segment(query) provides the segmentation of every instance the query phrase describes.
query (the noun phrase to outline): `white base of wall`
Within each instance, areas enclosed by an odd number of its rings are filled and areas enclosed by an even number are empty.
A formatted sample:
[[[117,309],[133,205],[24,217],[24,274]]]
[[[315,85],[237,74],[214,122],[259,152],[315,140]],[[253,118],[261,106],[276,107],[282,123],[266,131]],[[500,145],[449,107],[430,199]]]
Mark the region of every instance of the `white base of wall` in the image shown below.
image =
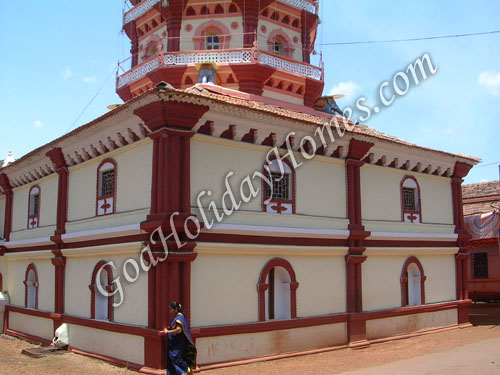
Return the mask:
[[[142,337],[125,334],[116,333],[82,326],[73,324],[69,324],[69,338],[70,346],[88,352],[106,356],[141,365],[144,365],[144,340]]]
[[[455,309],[441,311],[424,313],[371,320],[366,322],[366,336],[368,340],[372,340],[420,331],[449,326],[458,324],[457,317],[457,310]]]
[[[9,329],[26,334],[37,337],[52,341],[53,337],[53,321],[49,319],[22,314],[14,312],[9,312]]]
[[[338,323],[334,324],[257,333],[241,334],[203,338],[196,339],[196,343],[198,354],[197,361],[199,365],[222,362],[232,361],[242,359],[265,356],[323,348],[345,344],[347,340],[347,327],[346,323]]]

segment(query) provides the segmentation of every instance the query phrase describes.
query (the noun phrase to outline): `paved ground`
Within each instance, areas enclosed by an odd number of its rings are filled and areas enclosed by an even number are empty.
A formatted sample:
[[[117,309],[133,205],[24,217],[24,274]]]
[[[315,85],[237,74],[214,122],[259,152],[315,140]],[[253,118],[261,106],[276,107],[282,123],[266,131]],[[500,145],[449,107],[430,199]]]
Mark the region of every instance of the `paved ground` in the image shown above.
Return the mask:
[[[395,362],[385,365],[368,368],[341,374],[342,375],[385,375],[389,374],[408,375],[425,375],[429,374],[450,375],[469,375],[473,374],[482,375],[496,375],[500,374],[500,338],[496,338],[466,345],[438,353],[419,357],[412,359]]]
[[[416,374],[423,375],[481,375],[500,374],[500,305],[477,305],[472,309],[471,319],[477,326],[464,329],[458,329],[379,344],[360,350],[345,349],[305,356],[209,371],[202,373],[208,375],[288,375],[303,374],[326,375],[340,374],[345,375],[389,375],[393,374],[410,375]],[[34,359],[20,354],[21,350],[32,345],[20,340],[0,336],[0,375],[60,375],[97,374],[102,375],[135,374],[102,362],[70,353],[59,356]]]

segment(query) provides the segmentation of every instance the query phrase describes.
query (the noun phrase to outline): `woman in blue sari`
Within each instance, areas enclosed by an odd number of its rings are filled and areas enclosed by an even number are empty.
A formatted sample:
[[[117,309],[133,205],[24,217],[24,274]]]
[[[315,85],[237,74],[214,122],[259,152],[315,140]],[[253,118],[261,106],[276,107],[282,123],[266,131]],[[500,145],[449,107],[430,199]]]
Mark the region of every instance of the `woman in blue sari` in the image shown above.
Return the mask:
[[[169,327],[163,331],[168,335],[167,362],[167,375],[181,375],[192,374],[196,364],[196,349],[192,338],[189,329],[181,304],[175,302],[170,303],[170,312],[175,312],[175,315]]]

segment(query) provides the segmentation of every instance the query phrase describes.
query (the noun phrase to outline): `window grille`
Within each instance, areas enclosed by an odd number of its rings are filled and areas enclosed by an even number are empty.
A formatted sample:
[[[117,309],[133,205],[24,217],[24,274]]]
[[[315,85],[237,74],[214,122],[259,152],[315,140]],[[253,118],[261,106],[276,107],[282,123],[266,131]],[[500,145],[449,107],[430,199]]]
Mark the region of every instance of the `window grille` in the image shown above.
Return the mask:
[[[412,188],[403,188],[403,204],[404,210],[409,210],[414,211],[418,210],[416,195],[416,190]]]
[[[283,174],[275,172],[271,172],[271,177],[273,189],[272,193],[269,186],[267,186],[267,196],[272,199],[285,200],[289,200],[290,194],[289,195],[290,189],[290,174]]]
[[[487,279],[488,277],[488,254],[486,253],[474,253],[473,256],[473,273],[474,279]]]
[[[115,173],[114,169],[106,171],[105,171],[101,173],[101,189],[100,196],[104,196],[113,194],[114,190],[114,177]]]

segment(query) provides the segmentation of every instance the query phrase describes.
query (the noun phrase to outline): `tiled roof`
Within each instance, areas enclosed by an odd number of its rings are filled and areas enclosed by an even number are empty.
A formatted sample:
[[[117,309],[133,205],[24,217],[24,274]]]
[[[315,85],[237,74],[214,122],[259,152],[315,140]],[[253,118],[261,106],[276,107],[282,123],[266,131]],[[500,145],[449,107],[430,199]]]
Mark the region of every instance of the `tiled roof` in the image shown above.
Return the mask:
[[[162,89],[163,95],[176,94],[191,98],[202,97],[218,102],[246,108],[306,123],[317,126],[329,121],[333,116],[302,105],[293,104],[225,88],[219,86],[202,84],[184,90],[176,89],[170,86],[166,89]],[[134,103],[149,95],[158,95],[158,88],[153,88],[134,98],[88,123],[30,152],[14,162],[11,166],[17,165],[35,154],[53,147],[66,138],[74,137],[83,130],[95,125],[99,122],[124,110]],[[480,158],[437,150],[417,145],[377,131],[373,128],[365,125],[356,124],[351,133],[369,136],[390,142],[440,154],[455,157],[465,158],[471,164],[476,164],[482,160]],[[348,120],[337,116],[340,127]]]
[[[492,211],[500,206],[500,186],[499,181],[488,181],[490,182],[485,182],[463,185],[462,188],[462,193],[464,202],[463,207],[464,216],[487,213]]]
[[[292,104],[242,92],[213,85],[202,84],[194,86],[185,90],[185,92],[198,95],[229,104],[254,109],[295,120],[302,121],[318,125],[322,125],[326,122],[330,121],[333,116],[302,105]],[[439,153],[451,156],[456,156],[469,159],[473,165],[482,159],[473,156],[451,153],[421,146],[387,134],[377,131],[373,128],[365,125],[356,124],[351,132],[369,136],[395,143],[420,149]],[[346,119],[336,116],[339,120],[339,125],[342,126],[344,122],[352,123]]]
[[[463,206],[463,212],[464,216],[467,216],[481,214],[492,212],[494,209],[491,204],[495,202],[493,201],[488,201],[486,202],[480,202],[465,204]]]
[[[497,179],[496,181],[483,182],[464,185],[463,184],[462,188],[463,199],[469,198],[484,197],[496,195],[500,195],[500,183]]]

